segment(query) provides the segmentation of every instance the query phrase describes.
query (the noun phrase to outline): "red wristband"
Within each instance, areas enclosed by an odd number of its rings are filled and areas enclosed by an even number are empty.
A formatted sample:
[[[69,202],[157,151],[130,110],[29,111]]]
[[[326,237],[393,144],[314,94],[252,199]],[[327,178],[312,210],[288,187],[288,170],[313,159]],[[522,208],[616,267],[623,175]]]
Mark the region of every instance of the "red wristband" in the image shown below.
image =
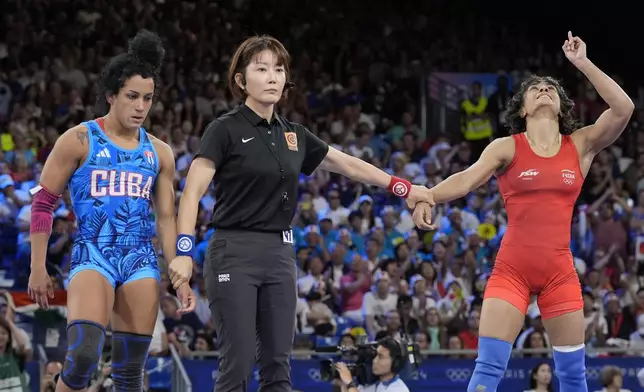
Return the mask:
[[[412,185],[409,181],[395,176],[391,176],[390,182],[388,186],[388,190],[397,196],[403,198],[407,198],[410,192]]]

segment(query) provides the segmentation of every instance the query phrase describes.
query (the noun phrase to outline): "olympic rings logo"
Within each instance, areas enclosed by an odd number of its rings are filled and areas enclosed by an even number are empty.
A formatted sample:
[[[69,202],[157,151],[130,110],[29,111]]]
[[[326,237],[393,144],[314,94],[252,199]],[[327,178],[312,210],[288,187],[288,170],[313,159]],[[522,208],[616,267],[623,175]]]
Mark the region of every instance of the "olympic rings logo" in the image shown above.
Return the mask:
[[[564,178],[563,180],[564,184],[571,185],[575,184],[574,183],[574,179],[568,178]]]
[[[601,367],[588,367],[586,370],[586,377],[589,379],[599,379],[601,371]]]
[[[447,369],[445,373],[445,376],[452,382],[468,382],[471,376],[471,370],[466,368],[459,368],[457,369]]]
[[[311,369],[308,371],[308,375],[311,379],[312,380],[317,382],[321,382],[321,375],[319,369]]]

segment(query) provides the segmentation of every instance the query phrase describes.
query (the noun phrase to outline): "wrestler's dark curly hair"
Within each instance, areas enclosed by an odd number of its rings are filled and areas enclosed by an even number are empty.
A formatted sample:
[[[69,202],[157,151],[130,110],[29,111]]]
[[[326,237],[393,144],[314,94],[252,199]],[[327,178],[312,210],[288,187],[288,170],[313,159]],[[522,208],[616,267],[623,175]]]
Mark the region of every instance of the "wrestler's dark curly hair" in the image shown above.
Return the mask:
[[[129,48],[127,53],[122,53],[110,59],[103,69],[101,75],[101,80],[100,89],[97,98],[97,113],[106,113],[109,109],[109,105],[107,101],[107,97],[118,93],[125,84],[127,80],[134,76],[138,75],[144,78],[153,78],[156,92],[159,85],[159,74],[165,53],[160,37],[156,34],[148,30],[142,29],[137,34],[129,43]]]
[[[570,135],[580,127],[578,122],[573,115],[573,111],[575,104],[558,81],[552,77],[532,75],[522,83],[518,92],[509,100],[506,115],[506,119],[510,129],[510,134],[517,134],[526,131],[526,119],[520,116],[524,105],[524,99],[527,92],[530,87],[537,84],[544,83],[551,85],[556,89],[560,99],[560,108],[559,119],[560,133],[564,135]]]

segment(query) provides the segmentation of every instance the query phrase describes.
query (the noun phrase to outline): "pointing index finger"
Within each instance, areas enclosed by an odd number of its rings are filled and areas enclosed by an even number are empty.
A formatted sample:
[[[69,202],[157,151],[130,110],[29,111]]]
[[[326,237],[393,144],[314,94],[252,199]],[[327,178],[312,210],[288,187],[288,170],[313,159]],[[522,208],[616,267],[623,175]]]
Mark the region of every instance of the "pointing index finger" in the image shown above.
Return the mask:
[[[573,40],[573,36],[571,31],[568,31],[568,38],[571,42]]]

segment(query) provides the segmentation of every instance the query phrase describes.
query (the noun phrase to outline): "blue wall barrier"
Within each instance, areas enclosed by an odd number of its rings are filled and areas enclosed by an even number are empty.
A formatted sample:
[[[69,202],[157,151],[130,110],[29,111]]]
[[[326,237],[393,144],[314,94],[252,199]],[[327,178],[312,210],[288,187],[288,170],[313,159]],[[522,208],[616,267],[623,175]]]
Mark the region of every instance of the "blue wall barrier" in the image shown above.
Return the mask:
[[[474,366],[474,360],[449,360],[433,358],[422,363],[418,370],[409,377],[405,379],[410,391],[422,391],[461,392],[465,390]],[[624,389],[641,390],[636,376],[638,370],[644,367],[644,358],[635,357],[631,358],[587,358],[587,375],[589,390],[594,391],[602,389],[598,379],[601,368],[607,365],[614,365],[620,367],[624,373]],[[329,383],[320,380],[319,362],[315,360],[293,360],[291,373],[293,388],[310,392],[329,392]],[[499,388],[499,392],[516,392],[528,389],[531,370],[544,360],[538,359],[515,359],[510,362],[504,379]],[[184,366],[192,382],[193,387],[198,386],[198,391],[212,391],[217,375],[218,361],[213,360],[184,360]],[[169,387],[171,361],[154,358],[148,364],[148,370],[150,374],[150,382],[158,388]],[[256,370],[250,382],[249,390],[257,390],[259,377]],[[552,365],[551,360],[545,360]]]

